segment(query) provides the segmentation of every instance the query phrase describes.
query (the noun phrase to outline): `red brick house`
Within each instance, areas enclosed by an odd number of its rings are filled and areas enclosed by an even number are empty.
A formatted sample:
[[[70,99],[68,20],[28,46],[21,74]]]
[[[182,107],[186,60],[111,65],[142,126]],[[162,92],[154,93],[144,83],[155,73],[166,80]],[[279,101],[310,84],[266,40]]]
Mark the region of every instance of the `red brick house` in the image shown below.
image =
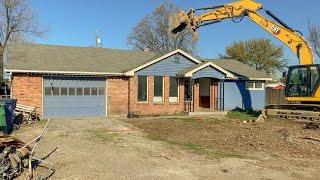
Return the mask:
[[[181,50],[177,50],[163,55],[157,55],[152,52],[143,52],[98,48],[92,48],[15,43],[10,45],[6,52],[8,64],[6,71],[11,74],[12,88],[12,97],[18,99],[18,103],[37,107],[39,114],[44,117],[104,116],[109,115],[125,115],[132,114],[149,115],[208,110],[222,111],[237,107],[258,109],[264,105],[264,83],[272,79],[265,74],[257,71],[237,61],[231,60],[200,60]]]

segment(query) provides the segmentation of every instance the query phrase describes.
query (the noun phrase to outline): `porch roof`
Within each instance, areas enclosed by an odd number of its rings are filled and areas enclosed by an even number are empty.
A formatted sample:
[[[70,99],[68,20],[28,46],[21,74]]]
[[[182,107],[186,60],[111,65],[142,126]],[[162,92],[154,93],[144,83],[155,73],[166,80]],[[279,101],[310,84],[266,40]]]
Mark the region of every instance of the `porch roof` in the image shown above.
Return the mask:
[[[233,74],[210,61],[211,62],[203,62],[191,67],[185,69],[179,73],[178,74],[179,77],[188,77],[193,78],[210,77],[218,79],[237,79],[237,77],[233,75]]]

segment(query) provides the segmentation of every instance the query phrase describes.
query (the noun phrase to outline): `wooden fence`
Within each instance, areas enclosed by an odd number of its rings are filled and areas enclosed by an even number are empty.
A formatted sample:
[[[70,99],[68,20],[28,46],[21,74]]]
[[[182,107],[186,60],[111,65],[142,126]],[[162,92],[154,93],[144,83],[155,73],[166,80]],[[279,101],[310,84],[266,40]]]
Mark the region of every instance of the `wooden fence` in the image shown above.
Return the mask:
[[[285,90],[279,89],[274,89],[270,87],[267,87],[266,89],[265,100],[265,104],[267,105],[274,104],[278,105],[279,104],[286,104],[285,95]]]

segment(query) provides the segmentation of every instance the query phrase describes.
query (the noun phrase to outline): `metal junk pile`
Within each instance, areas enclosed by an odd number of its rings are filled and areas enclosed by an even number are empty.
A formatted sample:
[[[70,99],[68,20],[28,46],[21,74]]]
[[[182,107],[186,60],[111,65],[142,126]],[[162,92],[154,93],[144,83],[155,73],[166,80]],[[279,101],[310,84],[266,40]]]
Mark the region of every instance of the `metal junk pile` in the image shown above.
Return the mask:
[[[50,120],[49,119],[43,129],[39,136],[35,138],[28,143],[25,143],[18,139],[12,136],[0,136],[0,179],[12,179],[22,175],[27,179],[33,178],[33,170],[39,165],[43,166],[48,170],[40,175],[38,179],[46,179],[52,175],[55,170],[52,164],[44,160],[44,158],[39,158],[35,157],[35,150],[45,131]]]

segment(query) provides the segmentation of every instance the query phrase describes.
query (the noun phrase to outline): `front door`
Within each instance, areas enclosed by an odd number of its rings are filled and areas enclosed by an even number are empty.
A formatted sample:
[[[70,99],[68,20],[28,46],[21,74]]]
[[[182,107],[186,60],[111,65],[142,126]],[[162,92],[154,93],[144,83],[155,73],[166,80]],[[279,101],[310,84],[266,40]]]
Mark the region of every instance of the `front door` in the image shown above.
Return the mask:
[[[199,99],[200,103],[199,101],[199,106],[202,108],[210,108],[210,78],[200,78],[199,81],[199,85],[200,87],[199,92],[200,90],[199,97],[200,95]]]

